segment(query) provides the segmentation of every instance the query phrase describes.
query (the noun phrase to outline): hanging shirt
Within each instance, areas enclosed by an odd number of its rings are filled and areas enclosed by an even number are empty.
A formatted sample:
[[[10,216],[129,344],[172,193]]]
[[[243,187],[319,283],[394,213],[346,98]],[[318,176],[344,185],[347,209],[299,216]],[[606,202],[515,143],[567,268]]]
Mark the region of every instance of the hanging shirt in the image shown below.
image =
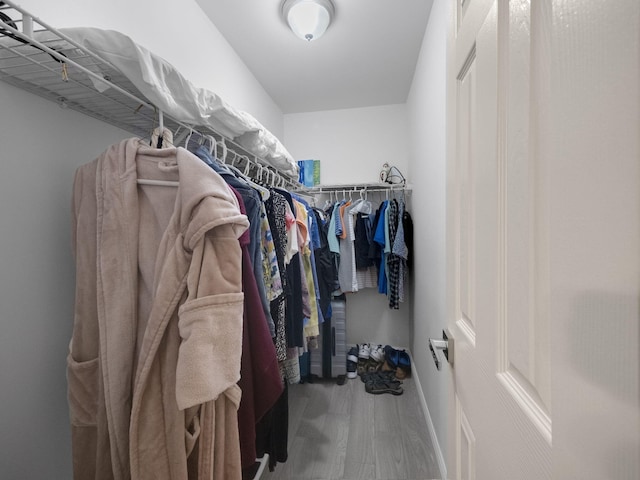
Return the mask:
[[[287,230],[287,247],[285,259],[285,264],[289,264],[294,255],[299,252],[298,238],[298,234],[295,216],[290,206],[287,202],[286,209],[285,218],[285,222]]]
[[[352,203],[351,201],[347,201],[342,203],[339,210],[339,218],[341,222],[342,226],[342,230],[338,236],[342,239],[346,239],[348,234],[347,217],[346,219],[345,212]]]
[[[260,215],[261,223],[261,243],[263,262],[263,270],[267,299],[271,302],[283,293],[283,290],[275,246],[264,203],[261,203]]]
[[[315,297],[318,319],[318,324],[322,324],[324,321],[324,317],[322,309],[320,288],[320,283],[317,271],[315,253],[322,247],[320,228],[319,222],[317,220],[313,209],[303,198],[295,194],[291,196],[306,208],[307,216],[307,229],[309,233],[310,245],[309,243],[310,251],[311,271],[313,279],[315,291]]]
[[[248,246],[250,242],[248,230],[239,239],[243,257],[242,281],[244,296],[242,353],[241,362],[241,375],[238,384],[242,391],[242,396],[238,412],[238,423],[242,468],[247,468],[254,464],[256,457],[256,424],[275,404],[284,389],[282,382],[274,345],[264,317],[251,263]],[[246,211],[241,195],[234,190],[242,213]]]
[[[370,215],[366,214],[358,213],[355,219],[355,241],[354,245],[356,260],[356,267],[359,269],[363,269],[374,265],[374,263],[369,257],[370,246],[372,239],[372,219]]]
[[[382,253],[382,249],[379,243],[374,240],[374,237],[378,227],[378,224],[381,218],[382,208],[382,203],[376,211],[371,224],[371,236],[370,247],[368,256],[371,261],[375,267],[377,272],[379,273],[380,265],[380,260]]]
[[[308,300],[309,314],[304,329],[305,337],[314,337],[319,335],[319,322],[316,293],[314,279],[312,271],[311,260],[310,238],[308,228],[308,215],[307,210],[303,204],[294,199],[294,204],[296,207],[296,221],[299,228],[301,243],[301,255],[304,279],[307,293],[309,297]]]
[[[291,256],[286,269],[287,295],[285,309],[287,346],[290,348],[304,346],[304,337],[303,326],[304,316],[302,302],[302,289],[303,285],[301,273],[302,269],[300,255],[298,251],[298,230],[295,219],[294,206],[293,200],[290,193],[285,190],[279,189],[273,189],[280,194],[286,199],[286,218],[288,242],[295,242],[295,249],[296,253]],[[288,245],[288,252],[291,247]]]
[[[276,338],[275,342],[277,358],[281,364],[287,359],[286,320],[285,311],[285,307],[287,291],[285,258],[287,247],[287,239],[286,222],[285,218],[287,201],[280,193],[272,190],[269,198],[265,202],[268,221],[271,229],[283,292],[280,296],[270,302],[271,314],[276,326]]]
[[[340,247],[338,237],[336,232],[338,231],[336,226],[339,221],[339,212],[340,202],[336,202],[334,205],[330,220],[327,234],[327,238],[330,251],[339,255],[340,251]],[[340,227],[340,233],[342,230]]]
[[[354,246],[355,236],[353,217],[351,213],[351,208],[357,208],[357,205],[352,206],[346,205],[346,208],[343,210],[344,216],[346,239],[341,240],[340,247],[341,252],[339,270],[339,278],[341,289],[343,293],[353,292],[357,292],[359,288],[357,278],[356,269],[355,250]]]
[[[394,309],[399,309],[399,293],[401,278],[400,279],[401,271],[401,258],[394,253],[390,247],[390,251],[387,255],[387,260],[388,282],[389,287],[388,294],[389,308]],[[390,203],[388,210],[389,212],[389,234],[388,236],[391,247],[395,242],[397,231],[399,215],[399,209],[397,200],[393,199]]]
[[[394,242],[392,249],[392,253],[400,259],[399,266],[399,285],[398,298],[400,302],[404,302],[404,287],[406,280],[407,270],[408,248],[405,242],[404,233],[404,222],[405,204],[402,200],[399,205],[398,220],[398,226]]]
[[[388,222],[388,215],[387,213],[388,201],[385,200],[381,205],[379,218],[374,236],[374,242],[381,246],[382,251],[379,265],[378,288],[378,292],[387,295],[386,259],[385,247],[388,236],[388,231],[385,227]]]
[[[313,209],[320,236],[320,247],[314,250],[315,266],[318,281],[320,310],[324,318],[331,318],[332,314],[331,309],[331,293],[335,290],[335,286],[337,281],[337,272],[333,259],[334,253],[330,252],[327,237],[327,231],[329,227],[327,218],[322,215],[325,213],[317,209]]]
[[[341,201],[336,203],[333,214],[335,217],[335,233],[336,237],[340,238],[342,236],[343,228],[342,216],[340,211],[340,207],[346,202]]]

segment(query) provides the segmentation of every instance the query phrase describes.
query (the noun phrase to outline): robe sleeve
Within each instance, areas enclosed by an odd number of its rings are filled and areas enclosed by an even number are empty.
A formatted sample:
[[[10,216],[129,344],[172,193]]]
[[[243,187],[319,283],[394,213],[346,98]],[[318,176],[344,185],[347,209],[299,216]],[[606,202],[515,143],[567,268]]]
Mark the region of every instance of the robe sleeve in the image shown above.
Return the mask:
[[[179,309],[179,330],[181,338],[176,374],[176,396],[178,407],[182,409],[213,400],[239,380],[242,348],[243,297],[242,288],[242,256],[238,236],[246,227],[246,216],[244,228],[238,228],[238,224],[222,224],[208,231],[194,247],[187,282],[188,298]]]

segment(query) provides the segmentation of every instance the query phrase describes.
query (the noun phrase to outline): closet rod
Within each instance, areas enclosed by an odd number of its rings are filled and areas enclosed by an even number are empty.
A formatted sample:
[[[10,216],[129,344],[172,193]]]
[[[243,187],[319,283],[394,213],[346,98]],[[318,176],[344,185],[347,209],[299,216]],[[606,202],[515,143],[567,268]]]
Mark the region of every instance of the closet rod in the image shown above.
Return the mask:
[[[368,193],[373,192],[381,192],[400,191],[411,192],[413,186],[406,184],[391,184],[369,183],[367,184],[348,184],[322,185],[301,189],[301,191],[311,194],[316,194],[336,192],[346,192],[357,193],[364,192]]]

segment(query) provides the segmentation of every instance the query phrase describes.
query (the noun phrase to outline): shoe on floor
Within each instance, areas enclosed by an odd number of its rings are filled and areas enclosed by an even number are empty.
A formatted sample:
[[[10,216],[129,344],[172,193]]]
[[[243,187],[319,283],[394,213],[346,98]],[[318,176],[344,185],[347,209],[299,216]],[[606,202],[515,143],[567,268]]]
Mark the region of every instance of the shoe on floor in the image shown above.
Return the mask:
[[[352,379],[357,378],[358,351],[358,347],[352,347],[347,354],[347,364],[346,362],[347,378]]]
[[[358,356],[361,359],[369,359],[370,357],[370,348],[369,344],[365,343],[360,345]]]
[[[371,358],[366,362],[366,364],[365,368],[368,373],[373,372],[377,372],[380,368],[382,364]]]
[[[402,376],[403,379],[411,374],[411,361],[408,353],[404,350],[398,352],[398,364],[396,374],[397,378],[398,377]]]
[[[385,357],[384,350],[382,346],[383,345],[377,345],[375,346],[371,346],[370,349],[370,358],[374,359],[376,362],[380,362],[381,363],[384,361]]]
[[[347,353],[347,360],[357,363],[359,350],[358,345],[351,347]]]
[[[357,367],[356,371],[358,376],[361,376],[367,373],[367,368],[368,360],[359,358],[357,363]]]
[[[398,367],[398,355],[399,351],[387,344],[384,348],[384,355],[386,363],[394,370]]]
[[[374,372],[368,372],[362,375],[361,378],[362,382],[365,383],[377,380],[388,381],[394,381],[402,385],[402,381],[396,379],[394,371],[387,371],[379,370]]]
[[[373,394],[380,394],[389,393],[393,395],[400,395],[404,392],[401,386],[402,382],[395,380],[386,379],[382,376],[378,374],[371,374],[365,383],[365,392]]]

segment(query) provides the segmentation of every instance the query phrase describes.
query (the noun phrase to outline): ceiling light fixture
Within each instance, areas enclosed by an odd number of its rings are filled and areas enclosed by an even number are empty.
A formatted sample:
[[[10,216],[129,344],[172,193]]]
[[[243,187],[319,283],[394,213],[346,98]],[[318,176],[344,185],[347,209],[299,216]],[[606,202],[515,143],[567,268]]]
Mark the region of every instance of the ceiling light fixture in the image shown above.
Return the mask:
[[[330,23],[334,14],[334,7],[331,0],[285,0],[282,6],[282,14],[293,32],[299,37],[310,42],[319,38],[324,34]]]

